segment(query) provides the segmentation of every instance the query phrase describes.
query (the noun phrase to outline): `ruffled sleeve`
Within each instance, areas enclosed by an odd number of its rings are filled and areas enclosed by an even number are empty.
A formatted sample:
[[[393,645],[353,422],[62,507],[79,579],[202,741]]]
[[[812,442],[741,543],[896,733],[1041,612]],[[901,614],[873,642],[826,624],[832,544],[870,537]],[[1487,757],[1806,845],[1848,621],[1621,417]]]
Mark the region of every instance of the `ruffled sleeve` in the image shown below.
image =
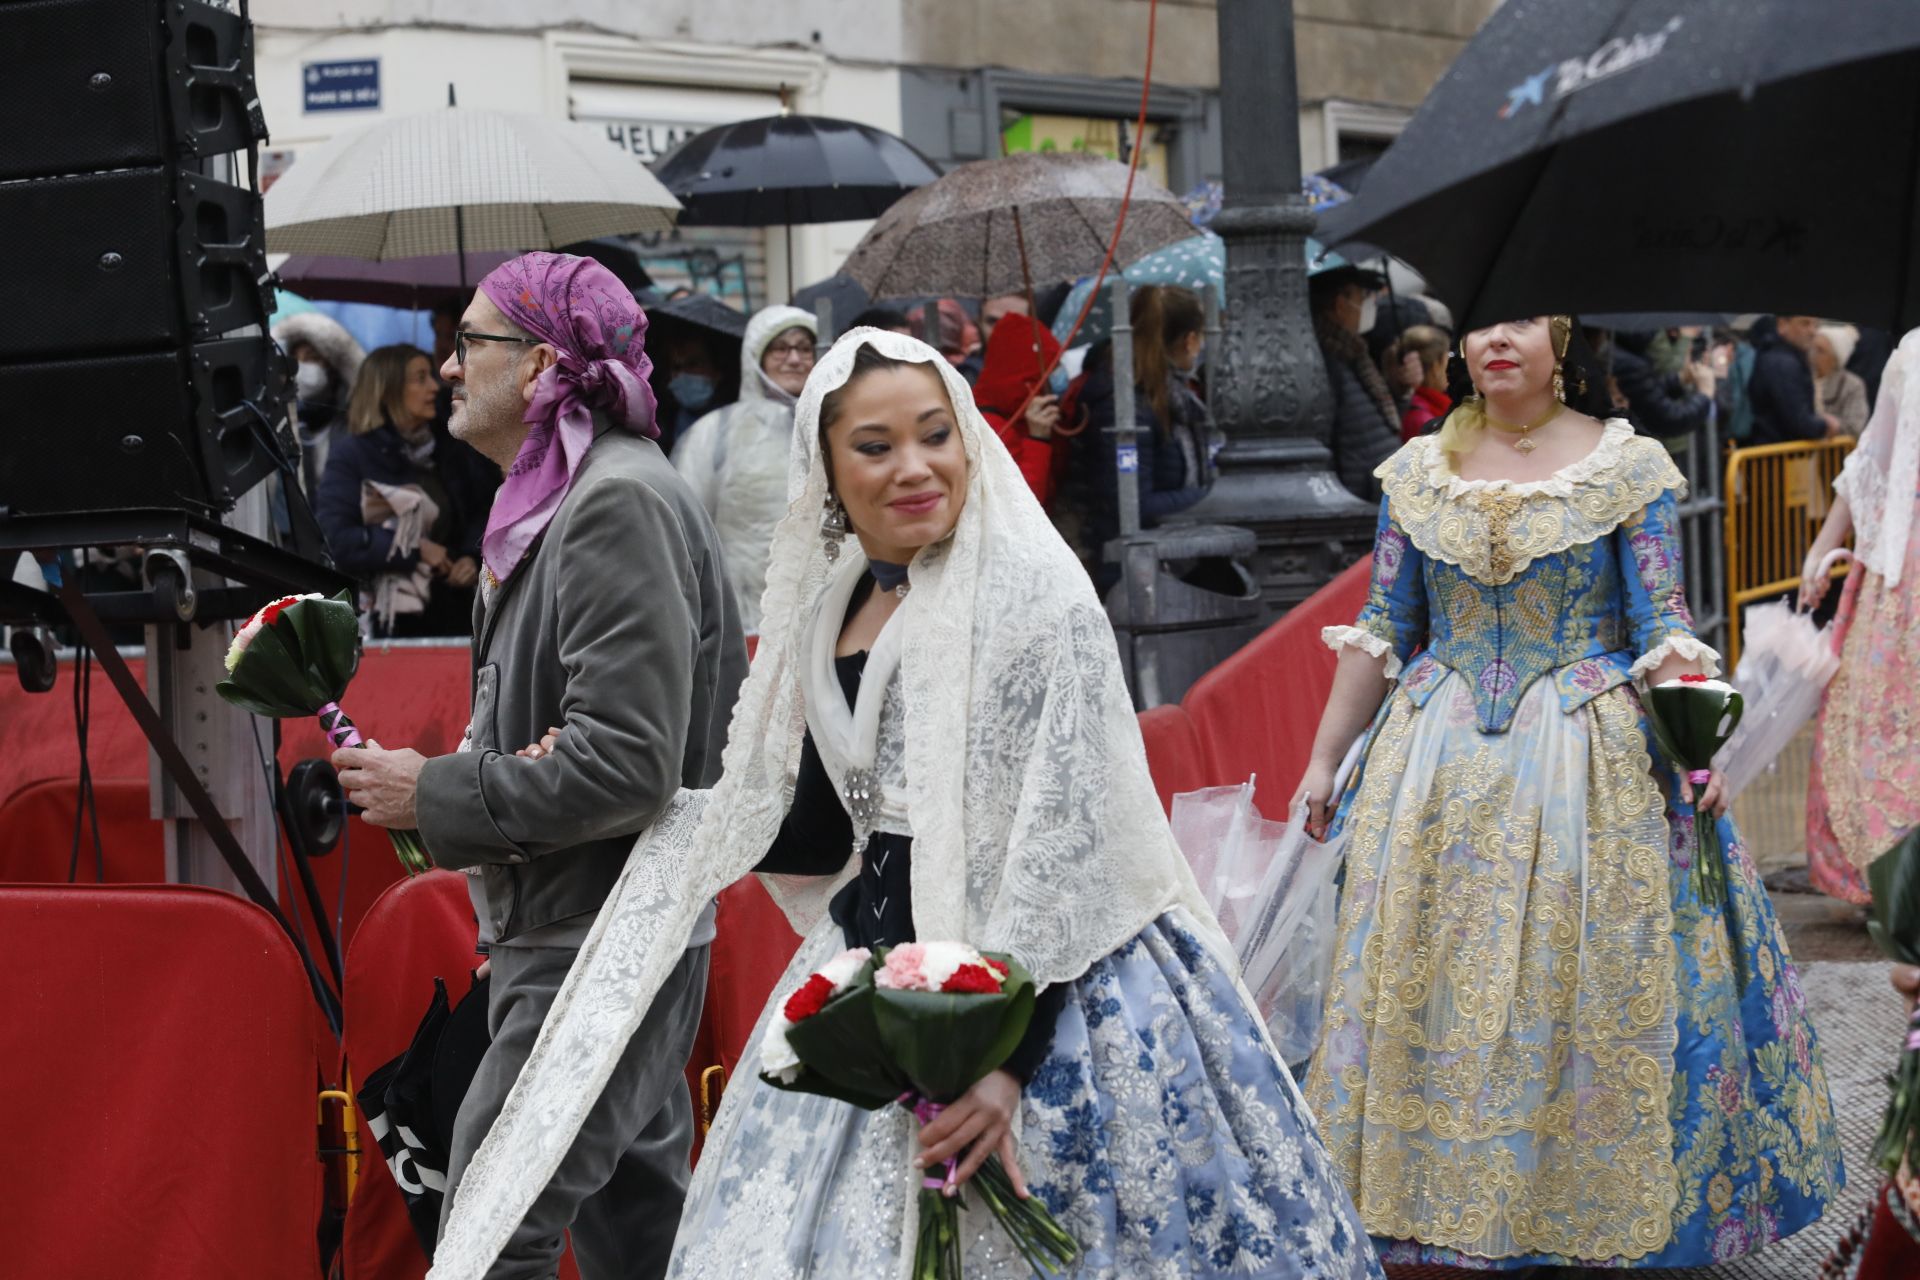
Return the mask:
[[[1673,655],[1700,663],[1706,675],[1719,674],[1719,654],[1695,636],[1684,588],[1675,491],[1669,488],[1619,525],[1613,535],[1625,585],[1625,606],[1637,657],[1630,671],[1635,680],[1648,676]]]
[[[1394,518],[1389,500],[1381,501],[1368,598],[1353,626],[1326,627],[1322,634],[1324,642],[1332,649],[1356,648],[1384,660],[1387,679],[1396,679],[1404,665],[1427,640],[1428,616],[1423,557]]]

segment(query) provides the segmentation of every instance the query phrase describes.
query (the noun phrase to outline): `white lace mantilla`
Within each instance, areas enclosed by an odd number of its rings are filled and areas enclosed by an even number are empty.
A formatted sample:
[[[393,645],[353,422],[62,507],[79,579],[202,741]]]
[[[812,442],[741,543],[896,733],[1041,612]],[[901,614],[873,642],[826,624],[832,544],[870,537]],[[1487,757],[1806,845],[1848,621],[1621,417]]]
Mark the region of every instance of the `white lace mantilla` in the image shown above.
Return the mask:
[[[1584,457],[1540,481],[1465,480],[1457,474],[1437,435],[1425,436],[1403,447],[1376,470],[1396,520],[1422,554],[1455,566],[1487,585],[1504,585],[1525,571],[1535,560],[1604,536],[1666,491],[1685,492],[1685,481],[1665,448],[1653,439],[1637,437],[1626,420],[1608,420],[1599,443]]]
[[[1848,502],[1855,534],[1856,556],[1867,569],[1880,575],[1888,586],[1897,586],[1903,576],[1916,505],[1920,503],[1920,378],[1910,377],[1911,366],[1920,358],[1920,328],[1904,336],[1885,369],[1872,417],[1834,486]]]
[[[828,487],[817,444],[822,396],[846,382],[859,346],[937,370],[955,409],[970,475],[955,532],[913,558],[910,592],[898,610],[901,658],[894,688],[904,729],[905,805],[915,837],[912,874],[914,928],[921,939],[952,939],[1017,955],[1042,985],[1075,979],[1172,907],[1186,906],[1204,945],[1230,965],[1232,954],[1195,883],[1158,803],[1110,625],[1080,564],[1060,539],[959,375],[929,347],[907,336],[861,328],[843,337],[813,371],[796,411],[789,508],[775,535],[761,615],[761,642],[731,722],[720,783],[709,793],[683,794],[638,845],[550,1011],[528,1065],[465,1174],[431,1273],[432,1280],[480,1280],[558,1164],[683,948],[703,904],[754,866],[771,846],[789,804],[806,722],[800,665],[831,571],[817,527]],[[768,887],[804,935],[818,922],[838,880],[767,877]]]

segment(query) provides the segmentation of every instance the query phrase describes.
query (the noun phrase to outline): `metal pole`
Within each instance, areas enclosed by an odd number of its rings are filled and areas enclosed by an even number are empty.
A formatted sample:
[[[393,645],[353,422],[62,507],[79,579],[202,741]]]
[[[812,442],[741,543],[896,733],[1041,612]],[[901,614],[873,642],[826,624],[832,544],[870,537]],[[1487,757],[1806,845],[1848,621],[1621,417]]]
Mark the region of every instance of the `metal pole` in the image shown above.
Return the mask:
[[[939,351],[940,323],[938,300],[931,300],[924,304],[921,311],[923,330],[922,340]]]
[[[464,207],[456,203],[453,207],[457,261],[457,272],[460,292],[464,295],[469,287],[469,283],[465,258],[466,244],[464,233]],[[447,104],[450,109],[457,106],[456,89],[454,84],[449,82],[447,93]]]
[[[1222,317],[1217,290],[1210,284],[1204,284],[1201,289],[1204,312],[1204,326],[1206,350],[1202,373],[1202,397],[1211,405],[1215,383],[1215,371],[1220,362],[1222,335]]]
[[[817,330],[817,340],[816,345],[823,348],[831,345],[838,335],[834,323],[834,311],[831,297],[823,295],[815,299],[814,308]]]
[[[1114,423],[1111,428],[1115,462],[1120,538],[1128,538],[1140,531],[1138,473],[1140,468],[1135,426],[1135,384],[1129,282],[1120,274],[1110,284],[1113,321],[1111,332],[1111,353],[1113,376]]]
[[[1292,0],[1217,0],[1225,200],[1212,226],[1226,244],[1226,318],[1220,342],[1209,362],[1211,411],[1226,440],[1218,459],[1218,473],[1206,498],[1173,518],[1176,523],[1240,525],[1254,531],[1258,540],[1255,569],[1269,617],[1323,586],[1370,546],[1376,513],[1373,505],[1350,494],[1332,473],[1332,394],[1309,314],[1305,238],[1315,221],[1302,193]]]
[[[220,698],[214,688],[226,676],[224,657],[230,634],[227,628],[180,624],[148,625],[146,676],[149,696],[264,883],[277,893],[278,853],[277,817],[265,768],[276,768],[269,733],[257,736],[254,717]],[[157,755],[149,752],[150,816],[164,821],[166,872],[169,882],[208,885],[243,894],[210,833],[162,767]],[[257,486],[242,497],[224,522],[238,531],[265,537],[269,528],[266,486]],[[203,589],[228,585],[219,575],[195,568],[191,585]]]

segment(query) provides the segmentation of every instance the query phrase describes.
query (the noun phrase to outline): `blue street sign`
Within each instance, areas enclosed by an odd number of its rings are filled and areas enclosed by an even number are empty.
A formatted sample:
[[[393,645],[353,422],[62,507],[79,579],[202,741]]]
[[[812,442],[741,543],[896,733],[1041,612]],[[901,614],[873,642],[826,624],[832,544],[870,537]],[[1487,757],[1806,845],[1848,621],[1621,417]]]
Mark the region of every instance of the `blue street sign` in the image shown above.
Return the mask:
[[[378,110],[381,104],[380,65],[378,58],[354,60],[305,63],[303,67],[304,110],[308,112],[343,110]]]
[[[1139,469],[1139,452],[1137,447],[1131,446],[1121,446],[1116,449],[1116,457],[1117,469],[1120,473],[1137,473]]]

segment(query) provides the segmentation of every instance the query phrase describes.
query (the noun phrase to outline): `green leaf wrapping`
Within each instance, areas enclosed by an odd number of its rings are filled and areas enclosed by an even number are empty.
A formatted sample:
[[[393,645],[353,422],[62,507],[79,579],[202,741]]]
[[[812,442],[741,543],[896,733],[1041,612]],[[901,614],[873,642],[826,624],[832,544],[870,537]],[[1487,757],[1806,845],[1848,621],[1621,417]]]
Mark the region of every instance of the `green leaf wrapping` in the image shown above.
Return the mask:
[[[999,994],[964,994],[876,989],[875,1019],[882,1045],[919,1094],[937,1103],[951,1103],[1013,1054],[1030,1024],[1035,1003],[1032,975],[1009,957],[995,954],[990,957],[1008,964],[1009,973]]]
[[[1663,685],[1646,690],[1646,704],[1658,744],[1672,765],[1685,770],[1709,769],[1713,757],[1731,734],[1744,713],[1744,700],[1737,691],[1726,692],[1697,686]]]
[[[361,652],[356,612],[345,593],[328,600],[300,600],[282,610],[272,623],[261,628],[242,652],[232,672],[215,689],[224,699],[252,713],[278,719],[298,718],[315,715],[322,706],[341,699],[356,670]]]
[[[777,1088],[821,1094],[871,1110],[891,1104],[909,1087],[909,1081],[894,1068],[876,1027],[872,962],[853,977],[847,988],[830,998],[819,1011],[788,1028],[788,1043],[803,1064],[802,1075],[790,1085],[765,1074],[762,1078]]]
[[[297,637],[299,661],[312,691],[326,693],[320,705],[341,700],[356,671],[360,657],[360,640],[356,612],[344,594],[330,600],[301,602],[283,611],[271,628]]]
[[[1890,958],[1902,963],[1920,964],[1920,831],[1915,831],[1867,867],[1867,878],[1872,897],[1868,931],[1874,942]]]
[[[939,1103],[951,1102],[1010,1057],[1027,1031],[1036,1004],[1032,975],[1012,957],[986,952],[1010,968],[1001,993],[994,995],[885,990],[874,986],[873,975],[886,959],[882,948],[842,991],[829,999],[817,1013],[789,1027],[787,1041],[804,1066],[801,1075],[790,1084],[762,1074],[772,1087],[833,1097],[871,1110],[892,1103],[910,1090]]]

